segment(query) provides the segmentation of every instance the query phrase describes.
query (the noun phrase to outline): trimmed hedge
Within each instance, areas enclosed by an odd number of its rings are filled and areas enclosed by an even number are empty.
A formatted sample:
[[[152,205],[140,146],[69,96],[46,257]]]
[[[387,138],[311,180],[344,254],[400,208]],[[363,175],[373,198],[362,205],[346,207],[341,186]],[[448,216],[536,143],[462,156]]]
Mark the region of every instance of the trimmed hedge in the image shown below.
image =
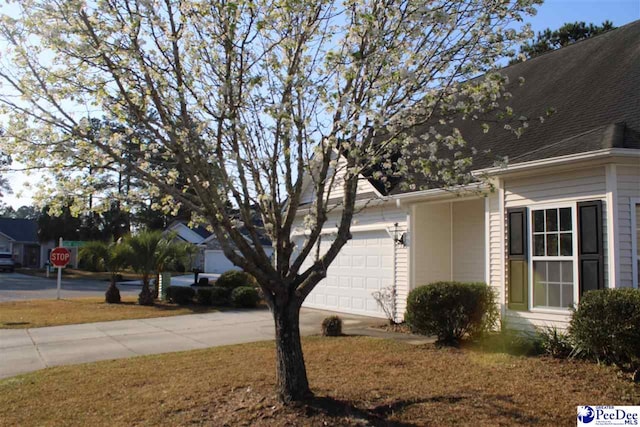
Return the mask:
[[[406,322],[413,332],[426,335],[436,335],[438,343],[454,344],[460,341],[465,336],[475,337],[494,328],[499,317],[494,291],[484,283],[436,282],[431,284],[417,288],[410,292],[407,301]]]
[[[223,273],[216,281],[215,285],[231,289],[234,289],[240,287],[251,287],[255,288],[258,286],[256,281],[254,277],[247,273],[243,271],[234,270],[230,270]]]
[[[185,305],[192,304],[195,295],[195,291],[191,287],[183,286],[169,286],[167,289],[167,299],[171,302],[181,305]]]
[[[259,292],[255,288],[246,286],[242,286],[234,289],[231,293],[231,300],[232,304],[236,307],[243,308],[255,308],[260,300]]]
[[[196,289],[196,300],[199,304],[208,306],[213,305],[212,292],[212,287],[206,287],[204,288],[200,288]]]
[[[198,302],[203,305],[207,305],[222,306],[229,305],[230,301],[231,289],[221,287],[217,286],[209,286],[211,287],[198,288],[196,292],[196,298]]]
[[[568,331],[577,351],[593,357],[600,361],[616,365],[624,371],[632,373],[637,381],[640,370],[640,290],[627,288],[592,290],[584,294],[573,314]]]

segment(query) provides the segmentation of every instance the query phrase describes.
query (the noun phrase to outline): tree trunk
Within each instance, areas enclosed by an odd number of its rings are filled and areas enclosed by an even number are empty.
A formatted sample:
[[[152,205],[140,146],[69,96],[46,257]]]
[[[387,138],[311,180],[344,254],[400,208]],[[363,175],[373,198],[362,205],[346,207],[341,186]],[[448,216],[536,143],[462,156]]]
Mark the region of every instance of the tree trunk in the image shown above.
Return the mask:
[[[112,274],[110,284],[105,294],[105,303],[117,304],[121,302],[121,298],[119,290],[116,284],[116,278],[115,274]]]
[[[276,358],[277,390],[279,398],[285,403],[297,402],[306,400],[313,396],[309,388],[300,338],[299,321],[300,306],[294,302],[282,307],[275,306],[272,310],[275,322],[276,342]]]
[[[139,305],[151,306],[154,305],[154,297],[152,292],[149,286],[149,279],[148,275],[143,275],[143,282],[141,292],[139,293],[138,300]]]

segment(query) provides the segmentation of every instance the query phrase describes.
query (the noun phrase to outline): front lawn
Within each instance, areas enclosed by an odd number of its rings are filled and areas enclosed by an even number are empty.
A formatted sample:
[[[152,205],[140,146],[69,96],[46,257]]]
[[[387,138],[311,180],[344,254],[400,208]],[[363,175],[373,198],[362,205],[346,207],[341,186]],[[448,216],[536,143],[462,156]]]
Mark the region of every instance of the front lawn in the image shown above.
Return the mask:
[[[137,297],[122,297],[122,304],[105,304],[103,296],[93,298],[79,298],[55,300],[33,300],[6,302],[0,303],[0,329],[13,328],[28,328],[118,320],[173,316],[180,315],[216,311],[211,307],[195,305],[183,306],[157,301],[155,306],[142,306],[137,304]]]
[[[391,341],[362,337],[320,338],[312,337],[303,340],[311,386],[317,397],[308,405],[292,408],[282,407],[274,397],[274,344],[266,342],[50,369],[0,381],[0,425],[185,425],[194,424],[218,426],[229,425],[281,426],[286,425],[417,425],[576,425],[576,405],[629,405],[640,402],[640,387],[617,377],[614,369],[589,363],[482,353],[468,349],[438,349],[431,345],[418,347]]]

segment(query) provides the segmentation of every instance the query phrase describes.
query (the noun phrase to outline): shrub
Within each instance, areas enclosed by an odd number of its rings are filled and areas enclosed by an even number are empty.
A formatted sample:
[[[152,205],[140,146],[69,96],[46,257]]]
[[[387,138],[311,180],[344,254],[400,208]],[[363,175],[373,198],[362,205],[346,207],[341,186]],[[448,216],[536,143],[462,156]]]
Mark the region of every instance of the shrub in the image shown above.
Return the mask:
[[[198,286],[211,286],[209,283],[209,279],[205,277],[200,277],[198,281]]]
[[[112,283],[113,284],[110,284],[105,293],[105,302],[111,304],[117,304],[121,303],[121,296],[119,290],[116,285]]]
[[[583,295],[577,307],[573,313],[569,328],[569,333],[576,346],[577,350],[594,357],[599,361],[616,365],[624,371],[633,373],[635,379],[639,379],[638,374],[640,370],[640,290],[619,288],[591,291]]]
[[[405,320],[413,332],[428,335],[435,335],[439,343],[454,344],[461,340],[465,335],[476,337],[494,328],[499,317],[494,293],[485,283],[435,282],[429,285],[417,288],[410,292],[407,301],[407,310]]]
[[[568,334],[561,331],[554,327],[549,327],[547,328],[543,328],[536,331],[536,338],[541,351],[542,352],[554,358],[567,358],[573,353],[573,347]]]
[[[208,305],[213,305],[213,300],[212,295],[213,287],[203,287],[205,288],[200,288],[196,290],[196,299],[199,304],[210,306]]]
[[[191,287],[181,286],[169,286],[167,289],[167,299],[171,302],[181,305],[191,304],[195,295],[195,291]]]
[[[257,287],[257,283],[254,277],[247,273],[242,271],[234,270],[230,270],[222,274],[216,281],[216,285],[219,286],[231,289],[234,289],[240,287]]]
[[[220,306],[229,305],[232,290],[227,288],[223,288],[218,286],[210,286],[208,287],[201,287],[196,290],[196,299],[199,304],[206,305],[213,305]]]
[[[242,286],[234,289],[231,293],[231,301],[235,307],[244,308],[251,308],[256,307],[260,299],[258,292],[255,288],[247,286]]]
[[[329,316],[323,320],[322,325],[322,336],[342,336],[342,321],[340,317],[336,316]]]
[[[231,301],[231,295],[232,289],[222,287],[213,285],[211,289],[212,303],[219,306],[229,305]]]

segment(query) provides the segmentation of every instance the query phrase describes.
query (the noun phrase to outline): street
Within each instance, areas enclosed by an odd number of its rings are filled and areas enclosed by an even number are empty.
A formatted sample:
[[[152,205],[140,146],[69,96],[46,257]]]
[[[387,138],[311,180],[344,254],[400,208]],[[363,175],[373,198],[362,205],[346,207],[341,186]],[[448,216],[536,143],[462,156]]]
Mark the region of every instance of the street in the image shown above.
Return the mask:
[[[26,275],[18,273],[0,273],[0,302],[36,299],[56,299],[56,274],[52,273],[50,278],[45,278]],[[72,279],[62,279],[61,286],[61,298],[73,298],[82,297],[103,296],[108,286],[108,281]],[[125,282],[118,285],[122,296],[130,296],[139,294],[140,282],[132,282],[128,284]]]

